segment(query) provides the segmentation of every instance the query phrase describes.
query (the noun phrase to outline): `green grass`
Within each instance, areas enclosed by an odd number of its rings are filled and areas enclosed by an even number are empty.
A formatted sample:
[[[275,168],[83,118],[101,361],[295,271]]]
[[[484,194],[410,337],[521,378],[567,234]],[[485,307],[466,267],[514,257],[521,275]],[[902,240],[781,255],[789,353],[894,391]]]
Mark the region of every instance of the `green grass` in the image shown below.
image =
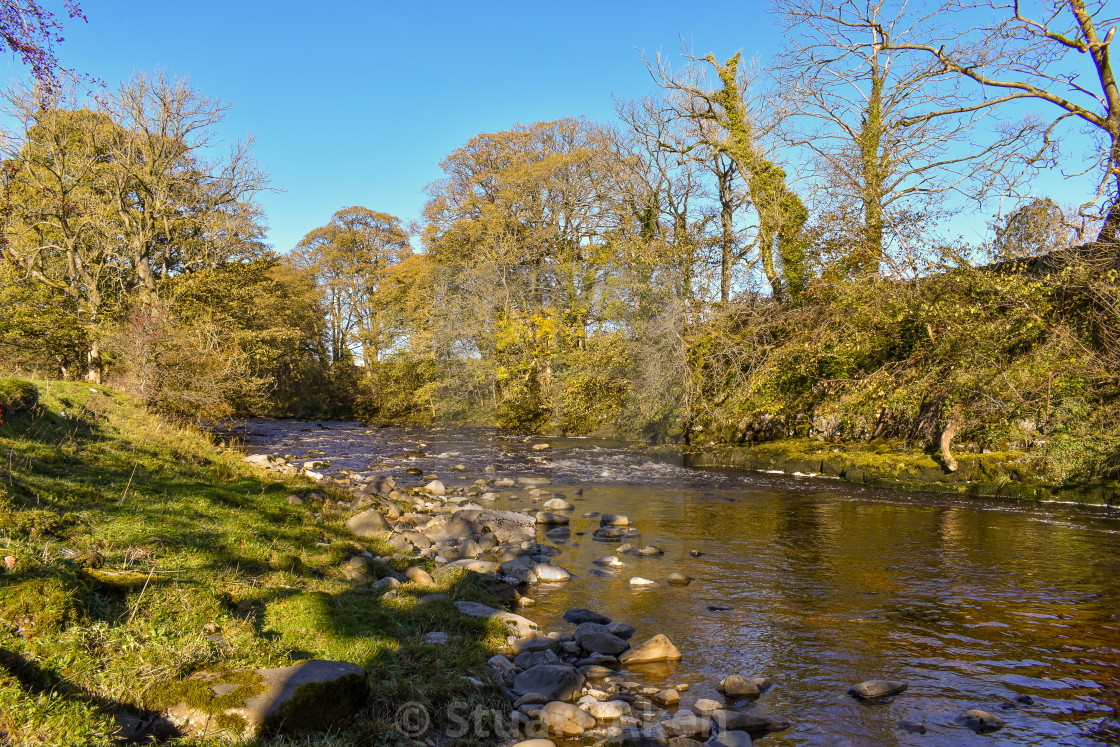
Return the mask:
[[[454,598],[494,602],[476,576],[440,573],[436,589],[403,585],[394,599],[348,582],[340,574],[338,564],[363,548],[385,555],[388,550],[357,541],[345,530],[343,513],[315,520],[307,506],[288,505],[287,495],[307,492],[312,484],[255,471],[234,452],[217,447],[202,432],[169,424],[111,390],[74,383],[40,383],[40,408],[0,424],[0,555],[16,558],[13,570],[0,569],[0,743],[15,745],[111,745],[115,713],[122,709],[139,714],[155,712],[169,690],[193,672],[219,668],[283,666],[306,658],[332,658],[360,664],[370,673],[372,697],[357,718],[314,742],[341,745],[414,744],[393,732],[392,719],[399,704],[413,700],[433,706],[436,715],[453,701],[501,709],[507,706],[496,688],[476,688],[464,677],[484,675],[486,661],[503,639],[495,625],[460,615],[449,601],[418,605],[420,595],[439,590]],[[425,632],[446,631],[453,643],[439,648],[422,643]],[[287,744],[280,737],[265,737],[263,744]],[[207,743],[183,738],[179,744]]]

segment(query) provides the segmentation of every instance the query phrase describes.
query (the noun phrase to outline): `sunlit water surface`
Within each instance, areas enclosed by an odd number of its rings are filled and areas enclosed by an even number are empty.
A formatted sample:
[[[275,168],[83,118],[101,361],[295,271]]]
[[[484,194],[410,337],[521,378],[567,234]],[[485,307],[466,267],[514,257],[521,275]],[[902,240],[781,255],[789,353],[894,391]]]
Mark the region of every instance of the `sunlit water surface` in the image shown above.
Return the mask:
[[[559,617],[570,606],[588,607],[638,627],[637,641],[658,632],[667,634],[685,656],[672,671],[643,671],[642,683],[690,683],[681,705],[702,697],[720,699],[714,685],[728,672],[770,676],[777,685],[748,708],[793,722],[790,730],[763,738],[766,745],[1120,745],[1120,619],[1120,514],[1106,509],[1057,504],[1015,503],[863,489],[840,481],[687,468],[648,458],[618,445],[581,439],[547,439],[552,449],[534,452],[521,436],[490,430],[368,428],[343,422],[249,421],[241,433],[249,449],[331,461],[330,473],[342,469],[402,476],[413,465],[454,485],[474,482],[492,464],[500,476],[537,475],[552,477],[552,489],[575,503],[569,539],[540,538],[563,549],[554,560],[574,574],[566,585],[529,589],[538,603],[525,613],[549,630],[571,630]],[[589,575],[593,559],[613,552],[617,545],[591,541],[599,519],[580,517],[590,511],[626,514],[642,533],[640,543],[660,546],[666,554],[651,559],[625,554],[618,579]],[[844,694],[850,685],[874,677],[910,682],[909,691],[885,704],[865,705]],[[954,717],[973,706],[1001,714],[1008,726],[981,737],[954,724]],[[498,507],[522,508],[534,505],[524,489],[505,492]],[[687,588],[663,583],[674,569],[695,577]],[[627,581],[633,575],[661,581],[654,589],[632,590]],[[926,724],[927,734],[911,734],[898,727],[901,719]],[[1034,706],[1010,709],[1009,702],[1019,694],[1033,697]]]

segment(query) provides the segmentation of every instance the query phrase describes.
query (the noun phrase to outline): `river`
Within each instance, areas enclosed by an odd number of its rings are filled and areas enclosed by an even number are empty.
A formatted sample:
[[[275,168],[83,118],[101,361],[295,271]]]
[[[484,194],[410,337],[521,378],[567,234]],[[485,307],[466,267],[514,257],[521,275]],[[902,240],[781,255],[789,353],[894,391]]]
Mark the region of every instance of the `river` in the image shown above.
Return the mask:
[[[793,722],[791,729],[764,738],[765,745],[1120,745],[1120,512],[1103,508],[1050,503],[1025,503],[861,488],[835,480],[684,467],[652,459],[617,444],[584,439],[534,438],[495,430],[379,428],[344,422],[248,421],[241,432],[248,449],[331,461],[330,473],[345,470],[401,475],[416,466],[454,485],[494,476],[540,475],[552,478],[551,489],[575,504],[569,536],[541,537],[563,550],[553,561],[573,573],[570,583],[527,590],[538,604],[522,612],[548,630],[570,630],[559,617],[568,607],[587,607],[638,627],[637,641],[658,632],[667,634],[685,656],[663,682],[689,684],[682,706],[702,697],[720,699],[714,685],[729,672],[768,676],[776,683],[751,709]],[[592,561],[618,547],[590,539],[599,519],[581,517],[591,511],[626,514],[642,533],[639,544],[662,547],[662,557],[620,556],[625,564],[615,579],[591,575]],[[872,678],[905,680],[910,690],[886,703],[862,704],[845,694],[850,685]],[[1000,714],[1008,725],[982,737],[954,724],[955,716],[972,707]],[[534,506],[525,489],[505,491],[497,507],[522,509]],[[632,575],[658,580],[658,587],[634,591],[627,582]],[[663,583],[672,570],[695,578],[685,587]],[[899,728],[900,720],[925,725],[924,735]],[[1018,696],[1028,696],[1033,705],[1013,704]]]

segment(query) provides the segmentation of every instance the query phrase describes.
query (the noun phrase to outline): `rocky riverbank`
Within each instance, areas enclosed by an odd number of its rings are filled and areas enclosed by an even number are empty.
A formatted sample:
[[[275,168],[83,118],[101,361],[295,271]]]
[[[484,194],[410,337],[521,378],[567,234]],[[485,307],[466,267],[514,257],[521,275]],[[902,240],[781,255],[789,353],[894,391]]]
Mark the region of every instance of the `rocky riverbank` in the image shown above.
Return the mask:
[[[1098,480],[1066,484],[1055,484],[1040,477],[1028,454],[1018,451],[975,453],[956,451],[953,457],[955,469],[950,469],[936,449],[913,449],[895,441],[884,440],[872,443],[832,442],[806,438],[788,438],[778,440],[731,446],[710,445],[686,447],[672,446],[641,446],[638,450],[685,466],[707,468],[730,468],[789,474],[838,478],[857,485],[893,489],[956,493],[965,495],[1033,500],[1049,500],[1102,505],[1120,504],[1120,481]]]
[[[268,470],[308,474],[339,497],[331,499],[321,490],[288,498],[290,503],[305,506],[315,519],[345,511],[347,528],[359,539],[388,543],[393,555],[356,554],[342,564],[348,578],[392,600],[401,584],[434,585],[446,573],[465,572],[479,577],[516,612],[464,600],[453,602],[459,614],[494,621],[505,629],[504,642],[488,662],[490,684],[499,686],[508,698],[510,710],[473,729],[484,728],[495,744],[540,747],[558,744],[659,745],[751,745],[753,739],[791,726],[755,706],[775,683],[752,673],[728,672],[717,684],[721,699],[689,698],[689,684],[664,685],[683,654],[665,635],[611,619],[595,610],[571,608],[562,617],[573,629],[545,631],[527,616],[537,597],[570,580],[571,572],[557,561],[563,550],[539,539],[565,539],[574,507],[566,493],[551,490],[550,479],[537,475],[497,475],[467,483],[432,474],[391,475],[342,471],[329,477],[318,470],[330,467],[324,462],[291,463],[279,455],[258,454],[245,459]],[[582,518],[598,519],[599,527],[590,538],[604,543],[605,551],[587,572],[619,576],[620,556],[663,554],[661,547],[632,545],[641,535],[627,516],[583,512]],[[860,700],[879,702],[905,693],[906,683],[875,679],[852,686],[849,695]],[[1000,716],[975,709],[961,715],[961,724],[978,732],[1003,728]],[[688,585],[692,578],[673,571],[661,579],[630,578],[630,586]],[[491,507],[500,497],[528,502],[527,510],[502,510]],[[420,605],[451,604],[446,593],[422,594]],[[430,713],[398,725],[405,731],[432,722]],[[437,630],[428,634],[429,643],[446,646],[449,635]],[[464,732],[422,735],[431,739],[467,736]],[[398,572],[385,570],[412,561],[418,563]],[[428,563],[435,568],[431,574],[420,565]],[[920,724],[911,724],[909,730],[925,730]]]

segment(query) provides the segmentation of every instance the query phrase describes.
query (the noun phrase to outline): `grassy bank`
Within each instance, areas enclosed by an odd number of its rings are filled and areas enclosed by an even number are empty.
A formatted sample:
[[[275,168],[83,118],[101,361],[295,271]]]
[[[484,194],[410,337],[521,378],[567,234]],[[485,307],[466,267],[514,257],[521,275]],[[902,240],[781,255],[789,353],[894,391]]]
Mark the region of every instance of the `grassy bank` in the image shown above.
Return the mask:
[[[464,576],[438,574],[435,588],[403,584],[390,599],[368,585],[351,585],[339,565],[362,550],[390,556],[392,549],[356,539],[346,530],[342,510],[331,510],[330,489],[318,519],[306,505],[289,505],[289,494],[306,495],[313,485],[257,471],[198,431],[171,425],[110,390],[73,383],[39,383],[39,402],[33,411],[14,414],[0,426],[0,556],[10,556],[12,567],[0,566],[0,743],[15,745],[111,745],[121,724],[155,713],[177,683],[193,672],[223,668],[283,666],[310,657],[359,663],[370,673],[371,697],[358,716],[313,743],[341,745],[412,744],[394,732],[393,715],[407,700],[438,707],[453,701],[488,707],[506,707],[498,691],[471,684],[465,677],[481,674],[501,635],[494,625],[458,614],[450,601],[418,605],[420,595],[441,590],[454,599],[494,602],[484,587]],[[452,642],[442,647],[423,643],[425,633],[445,631]],[[384,575],[394,569],[373,564],[369,572]],[[207,744],[206,740],[181,738],[172,744]],[[263,744],[284,744],[281,737],[265,737]]]
[[[809,438],[786,438],[778,440],[735,446],[709,446],[701,448],[648,447],[648,453],[673,459],[694,467],[723,467],[836,477],[858,485],[896,489],[947,492],[978,496],[1003,497],[1032,500],[1051,500],[1110,505],[1120,504],[1120,481],[1107,479],[1077,480],[1061,483],[1051,481],[1040,471],[1036,454],[1018,451],[974,453],[956,452],[955,459],[958,469],[950,472],[937,449],[913,447],[896,440],[835,443]]]

